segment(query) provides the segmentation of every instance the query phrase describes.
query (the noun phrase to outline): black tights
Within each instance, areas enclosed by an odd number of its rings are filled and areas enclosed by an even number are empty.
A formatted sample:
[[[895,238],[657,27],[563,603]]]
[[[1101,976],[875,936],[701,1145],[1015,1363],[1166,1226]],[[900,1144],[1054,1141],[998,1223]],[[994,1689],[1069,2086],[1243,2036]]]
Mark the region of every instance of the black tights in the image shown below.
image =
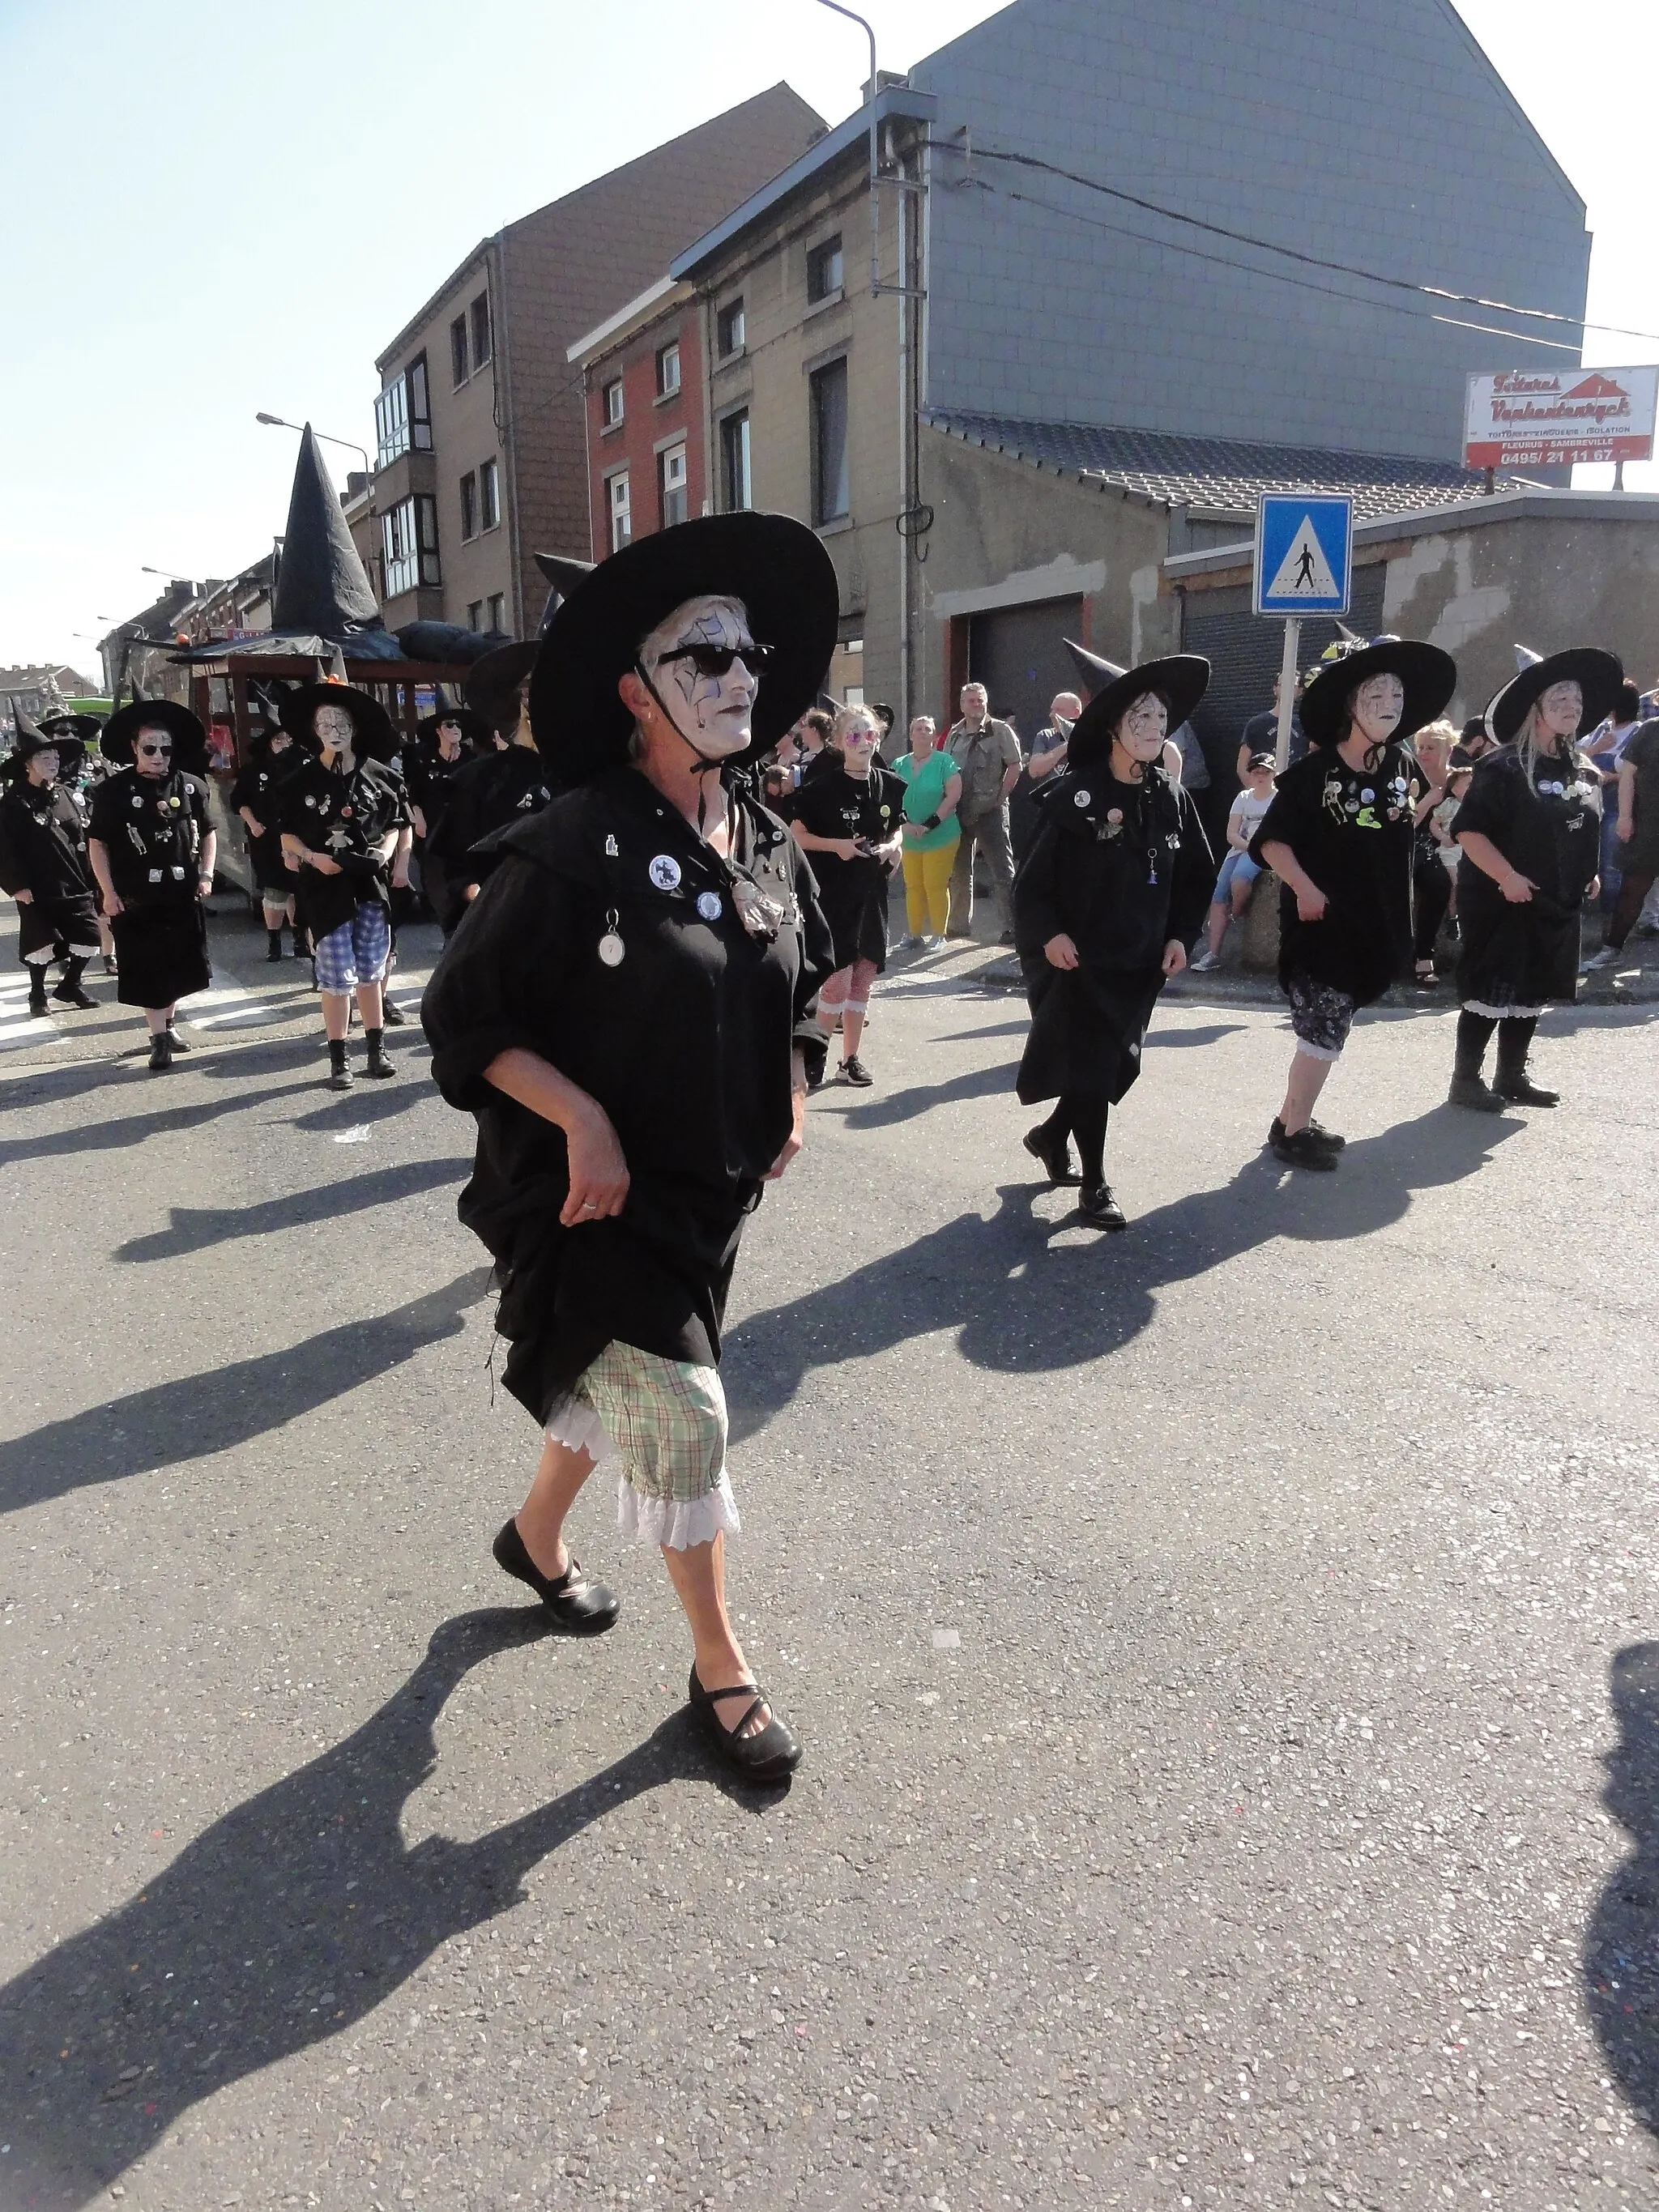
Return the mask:
[[[1450,902],[1453,880],[1437,854],[1431,862],[1425,862],[1413,873],[1414,958],[1419,965],[1431,962],[1437,937]]]
[[[1087,1188],[1105,1183],[1103,1154],[1109,1107],[1105,1097],[1073,1092],[1061,1094],[1048,1121],[1042,1126],[1047,1139],[1055,1145],[1073,1136],[1078,1143],[1082,1183]]]
[[[1498,1031],[1498,1061],[1500,1073],[1519,1073],[1525,1066],[1537,1018],[1494,1019],[1464,1008],[1460,1014],[1456,1034],[1455,1072],[1459,1076],[1479,1077],[1486,1048],[1494,1030]]]

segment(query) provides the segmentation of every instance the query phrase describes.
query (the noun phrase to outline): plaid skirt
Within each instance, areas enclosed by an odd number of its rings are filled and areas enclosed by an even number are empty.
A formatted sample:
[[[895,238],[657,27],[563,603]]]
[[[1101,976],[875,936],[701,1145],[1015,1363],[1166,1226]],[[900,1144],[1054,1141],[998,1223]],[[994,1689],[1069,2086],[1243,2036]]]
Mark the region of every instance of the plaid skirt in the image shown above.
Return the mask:
[[[547,1438],[573,1450],[587,1452],[597,1467],[615,1461],[618,1468],[617,1519],[622,1533],[644,1543],[681,1549],[710,1541],[717,1534],[737,1534],[740,1525],[726,1465],[727,1413],[721,1379],[715,1367],[673,1361],[613,1340],[578,1378],[568,1397],[552,1407],[544,1429]]]

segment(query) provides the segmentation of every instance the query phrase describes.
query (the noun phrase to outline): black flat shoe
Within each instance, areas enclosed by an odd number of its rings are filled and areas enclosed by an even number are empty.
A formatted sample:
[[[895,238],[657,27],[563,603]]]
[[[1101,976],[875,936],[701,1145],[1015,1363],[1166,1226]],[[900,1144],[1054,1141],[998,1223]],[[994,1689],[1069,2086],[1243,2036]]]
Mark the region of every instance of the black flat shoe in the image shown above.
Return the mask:
[[[1128,1226],[1127,1218],[1109,1186],[1101,1185],[1085,1188],[1080,1191],[1079,1211],[1082,1218],[1088,1225],[1106,1231],[1122,1231]]]
[[[1559,1103],[1560,1093],[1534,1084],[1523,1068],[1514,1072],[1498,1071],[1492,1088],[1498,1101],[1539,1108],[1553,1108]]]
[[[1305,1127],[1306,1134],[1334,1152],[1341,1151],[1346,1145],[1346,1138],[1327,1129],[1316,1120],[1311,1119]],[[1276,1117],[1270,1126],[1269,1144],[1275,1145],[1286,1135],[1281,1118]]]
[[[1022,1144],[1028,1153],[1042,1165],[1051,1183],[1058,1186],[1073,1187],[1079,1184],[1081,1179],[1073,1166],[1068,1141],[1062,1137],[1056,1144],[1049,1143],[1045,1138],[1046,1124],[1042,1124],[1023,1136]]]
[[[168,1072],[173,1066],[173,1050],[168,1034],[164,1032],[153,1036],[148,1066],[151,1072]]]
[[[563,1574],[550,1579],[534,1566],[517,1528],[515,1519],[509,1519],[493,1541],[492,1554],[501,1569],[531,1587],[563,1628],[576,1634],[598,1634],[613,1626],[620,1610],[619,1598],[608,1587],[586,1578],[573,1554]]]
[[[1339,1161],[1336,1150],[1315,1136],[1310,1126],[1294,1133],[1286,1133],[1280,1121],[1274,1125],[1278,1133],[1275,1136],[1270,1129],[1269,1144],[1275,1155],[1288,1164],[1322,1171],[1334,1171]]]
[[[384,1024],[387,1026],[403,1026],[407,1024],[408,1018],[400,1007],[388,997],[383,996],[382,1009]]]
[[[71,987],[60,983],[52,990],[52,998],[58,1002],[82,1010],[93,1010],[99,1003],[78,984]]]
[[[745,1778],[761,1784],[781,1781],[793,1772],[803,1755],[803,1747],[774,1711],[763,1729],[746,1736],[742,1732],[757,1709],[770,1706],[765,1692],[752,1682],[708,1691],[702,1686],[694,1665],[690,1674],[689,1697],[692,1714],[703,1732],[732,1768]],[[716,1709],[722,1701],[739,1698],[748,1700],[733,1726],[727,1728]]]

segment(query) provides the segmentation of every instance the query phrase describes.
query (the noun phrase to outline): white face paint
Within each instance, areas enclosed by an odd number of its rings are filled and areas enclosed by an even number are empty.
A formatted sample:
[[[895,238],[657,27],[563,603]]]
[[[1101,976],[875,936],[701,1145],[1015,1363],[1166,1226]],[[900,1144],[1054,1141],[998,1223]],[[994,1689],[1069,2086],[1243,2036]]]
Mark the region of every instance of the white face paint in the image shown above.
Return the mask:
[[[48,786],[56,781],[59,769],[59,756],[55,749],[48,748],[31,756],[26,763],[26,771],[31,780],[42,786]]]
[[[443,721],[437,726],[441,753],[447,759],[453,759],[459,752],[462,740],[459,726],[451,721]]]
[[[737,600],[705,597],[684,603],[644,641],[641,658],[659,700],[673,726],[700,755],[715,760],[744,752],[751,743],[751,722],[758,679],[739,656],[720,675],[706,673],[685,648],[698,648],[712,653],[741,650],[754,644],[745,611]]]
[[[839,743],[847,772],[860,779],[868,778],[876,746],[879,744],[881,733],[873,716],[861,714],[859,719],[849,723],[842,732]]]
[[[350,750],[354,732],[351,715],[346,708],[325,703],[316,709],[313,718],[313,732],[327,752],[337,754]]]
[[[1540,734],[1565,738],[1576,735],[1582,719],[1583,705],[1582,689],[1577,682],[1570,679],[1556,683],[1544,691],[1536,706],[1536,725]]]
[[[1129,707],[1117,726],[1116,739],[1133,760],[1144,763],[1158,759],[1167,732],[1168,715],[1164,703],[1154,692],[1143,693]]]
[[[173,767],[172,750],[173,741],[171,732],[164,728],[146,728],[137,731],[133,741],[133,757],[137,772],[142,775],[159,779],[169,776]],[[160,755],[145,748],[164,745],[167,749]]]
[[[1403,683],[1398,676],[1386,673],[1373,677],[1358,688],[1350,699],[1349,710],[1355,728],[1370,747],[1387,744],[1397,727],[1403,713],[1405,697]]]

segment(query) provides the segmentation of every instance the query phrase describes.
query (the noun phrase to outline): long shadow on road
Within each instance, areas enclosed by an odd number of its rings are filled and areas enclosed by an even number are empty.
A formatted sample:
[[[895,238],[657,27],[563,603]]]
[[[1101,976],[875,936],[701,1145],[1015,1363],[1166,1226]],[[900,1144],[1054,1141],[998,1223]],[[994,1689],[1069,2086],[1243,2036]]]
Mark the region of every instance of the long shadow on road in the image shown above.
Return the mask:
[[[1659,2136],[1659,1642],[1628,1645],[1616,1655],[1610,1670],[1610,1695],[1620,1740],[1605,1760],[1608,1777],[1603,1802],[1633,1839],[1631,1855],[1608,1877],[1586,1931],[1583,1957],[1584,2001],[1613,2075],[1649,2130]]]
[[[464,1158],[404,1163],[241,1207],[224,1208],[173,1207],[169,1228],[131,1239],[117,1249],[114,1255],[118,1261],[146,1262],[180,1257],[240,1239],[274,1234],[293,1227],[315,1224],[457,1182],[471,1171],[471,1161]]]
[[[28,1160],[129,1149],[156,1136],[200,1128],[225,1115],[312,1088],[309,1083],[293,1082],[157,1107],[144,1112],[52,1130],[0,1145],[0,1168]],[[39,1105],[54,1101],[7,1098],[8,1106]]]
[[[746,1798],[714,1775],[680,1711],[622,1759],[586,1783],[471,1844],[434,1836],[409,1849],[400,1830],[401,1808],[436,1764],[434,1724],[447,1698],[474,1665],[550,1634],[541,1607],[478,1609],[442,1623],[411,1678],[351,1736],[220,1819],[135,1896],[0,1988],[0,2139],[9,2146],[0,2171],[5,2206],[81,2207],[155,2146],[191,2106],[234,2081],[356,2027],[445,1942],[522,1902],[527,1874],[604,1814],[676,1778],[710,1779],[736,1802],[760,1814],[780,1793]]]
[[[1265,1153],[1246,1163],[1228,1185],[1186,1195],[1133,1222],[1129,1233],[1050,1253],[1048,1241],[1070,1221],[1045,1222],[1033,1213],[1031,1184],[1001,1186],[999,1211],[988,1221],[974,1212],[841,1279],[733,1325],[727,1336],[726,1381],[734,1437],[753,1435],[790,1401],[813,1369],[876,1355],[907,1340],[955,1328],[960,1351],[974,1364],[1002,1372],[1040,1372],[1086,1363],[1130,1343],[1153,1319],[1159,1293],[1279,1237],[1308,1242],[1354,1240],[1388,1227],[1404,1217],[1416,1192],[1455,1182],[1478,1170],[1496,1145],[1522,1128],[1521,1121],[1476,1116],[1443,1105],[1378,1136],[1351,1143],[1335,1175],[1295,1176]]]
[[[212,1455],[246,1443],[412,1358],[428,1345],[462,1331],[466,1310],[485,1294],[489,1271],[478,1268],[386,1314],[352,1321],[294,1345],[119,1397],[0,1444],[0,1513],[17,1510],[88,1487]]]

